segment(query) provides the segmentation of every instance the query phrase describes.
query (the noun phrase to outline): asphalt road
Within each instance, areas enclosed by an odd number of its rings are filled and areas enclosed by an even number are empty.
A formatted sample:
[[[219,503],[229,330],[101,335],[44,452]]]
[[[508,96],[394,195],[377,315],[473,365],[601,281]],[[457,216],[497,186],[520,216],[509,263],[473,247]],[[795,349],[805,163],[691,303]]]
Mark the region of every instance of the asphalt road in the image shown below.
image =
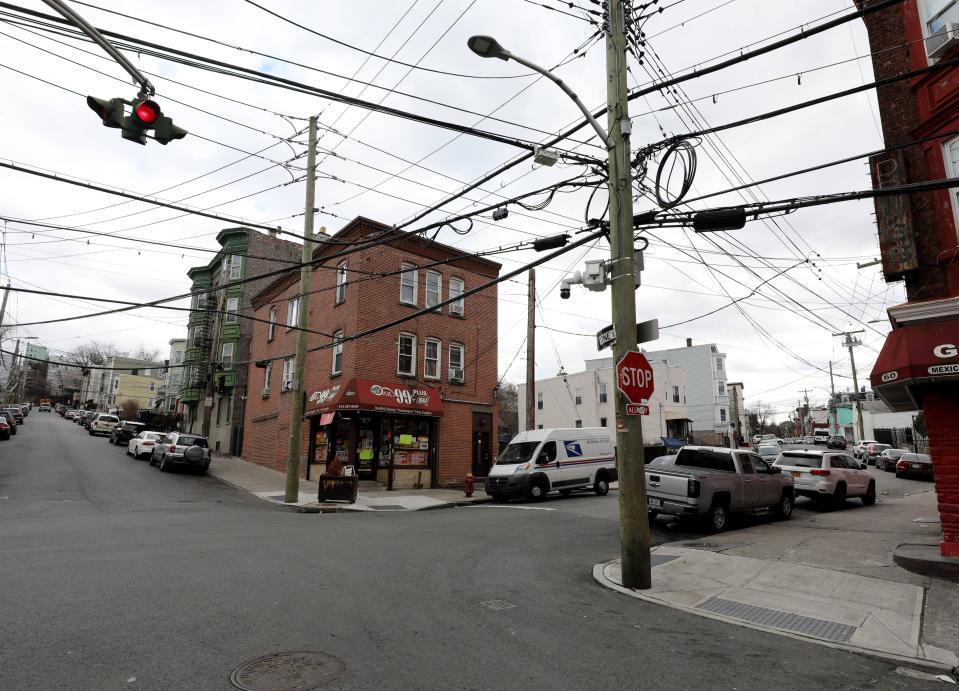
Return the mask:
[[[15,439],[0,445],[0,686],[5,689],[231,689],[230,671],[253,658],[281,651],[319,651],[339,658],[343,671],[324,688],[345,689],[723,689],[932,688],[930,683],[897,675],[892,664],[681,613],[625,597],[597,586],[589,574],[594,563],[616,556],[619,548],[614,496],[555,499],[530,508],[486,506],[411,513],[299,514],[275,507],[207,477],[159,472],[55,415],[33,412]],[[656,541],[683,539],[682,530],[666,524],[653,528]],[[502,600],[501,609],[482,604]]]

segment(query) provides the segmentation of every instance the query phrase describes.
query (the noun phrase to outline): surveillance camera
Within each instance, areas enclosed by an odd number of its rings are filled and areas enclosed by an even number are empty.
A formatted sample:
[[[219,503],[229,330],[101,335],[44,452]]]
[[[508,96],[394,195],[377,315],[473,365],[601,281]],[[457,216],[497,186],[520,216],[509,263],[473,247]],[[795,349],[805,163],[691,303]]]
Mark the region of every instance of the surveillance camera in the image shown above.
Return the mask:
[[[560,297],[563,299],[569,299],[571,294],[571,290],[569,280],[563,279],[560,285]]]

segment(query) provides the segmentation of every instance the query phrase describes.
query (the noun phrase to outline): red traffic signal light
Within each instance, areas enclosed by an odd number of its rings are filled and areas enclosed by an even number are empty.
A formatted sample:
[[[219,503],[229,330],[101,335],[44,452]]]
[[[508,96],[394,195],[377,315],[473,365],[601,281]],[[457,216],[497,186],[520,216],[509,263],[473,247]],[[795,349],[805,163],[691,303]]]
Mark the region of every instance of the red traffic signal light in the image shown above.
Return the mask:
[[[141,129],[152,129],[155,125],[156,120],[162,115],[159,105],[155,102],[147,99],[133,101],[131,117],[133,125]]]

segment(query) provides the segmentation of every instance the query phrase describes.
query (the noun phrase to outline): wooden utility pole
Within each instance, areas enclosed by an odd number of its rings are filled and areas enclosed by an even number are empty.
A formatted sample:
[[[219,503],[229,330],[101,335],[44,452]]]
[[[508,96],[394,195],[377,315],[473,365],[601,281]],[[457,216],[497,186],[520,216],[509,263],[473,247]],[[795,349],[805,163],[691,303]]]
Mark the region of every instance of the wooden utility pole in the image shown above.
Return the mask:
[[[613,347],[614,362],[618,363],[627,353],[637,350],[633,209],[633,181],[629,135],[632,127],[628,114],[627,83],[627,63],[624,0],[608,0],[608,31],[606,41],[607,79],[607,97],[608,177],[611,260],[610,264],[613,323],[617,339]],[[644,455],[641,416],[626,414],[627,399],[618,386],[614,392],[616,415],[622,581],[623,587],[646,589],[651,587],[650,539],[645,481]]]
[[[853,335],[859,333],[864,333],[864,330],[855,330],[857,331],[840,332],[832,335],[835,337],[844,336],[843,346],[848,348],[852,373],[854,392],[854,398],[858,419],[857,425],[859,437],[856,441],[861,441],[865,438],[863,417],[861,401],[861,394],[859,388],[853,348],[861,344],[860,340]]]
[[[309,141],[307,159],[306,184],[306,198],[304,218],[304,238],[301,259],[297,315],[297,343],[295,359],[295,384],[289,426],[289,439],[286,469],[285,503],[297,503],[299,496],[300,450],[302,435],[302,423],[305,405],[305,383],[307,348],[307,331],[309,324],[309,296],[311,292],[314,212],[315,198],[317,129],[318,116],[311,116],[309,120]]]
[[[527,333],[526,356],[527,360],[526,377],[526,430],[532,430],[536,429],[535,419],[536,415],[535,359],[535,306],[536,302],[535,281],[535,270],[530,268],[528,280],[528,316]]]

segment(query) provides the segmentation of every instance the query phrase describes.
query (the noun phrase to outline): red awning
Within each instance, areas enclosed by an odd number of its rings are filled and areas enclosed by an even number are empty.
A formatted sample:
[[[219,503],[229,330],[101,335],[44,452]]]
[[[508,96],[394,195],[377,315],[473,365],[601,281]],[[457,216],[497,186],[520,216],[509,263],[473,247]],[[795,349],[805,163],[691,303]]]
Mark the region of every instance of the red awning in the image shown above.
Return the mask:
[[[959,320],[907,325],[896,329],[888,335],[870,376],[871,385],[892,408],[900,410],[914,409],[921,398],[921,393],[915,389],[920,385],[948,381],[959,381]]]
[[[361,379],[354,379],[344,384],[337,384],[312,393],[309,398],[306,416],[325,415],[340,410],[363,410],[379,412],[400,413],[429,416],[443,416],[443,405],[439,389],[421,385],[410,385]]]

